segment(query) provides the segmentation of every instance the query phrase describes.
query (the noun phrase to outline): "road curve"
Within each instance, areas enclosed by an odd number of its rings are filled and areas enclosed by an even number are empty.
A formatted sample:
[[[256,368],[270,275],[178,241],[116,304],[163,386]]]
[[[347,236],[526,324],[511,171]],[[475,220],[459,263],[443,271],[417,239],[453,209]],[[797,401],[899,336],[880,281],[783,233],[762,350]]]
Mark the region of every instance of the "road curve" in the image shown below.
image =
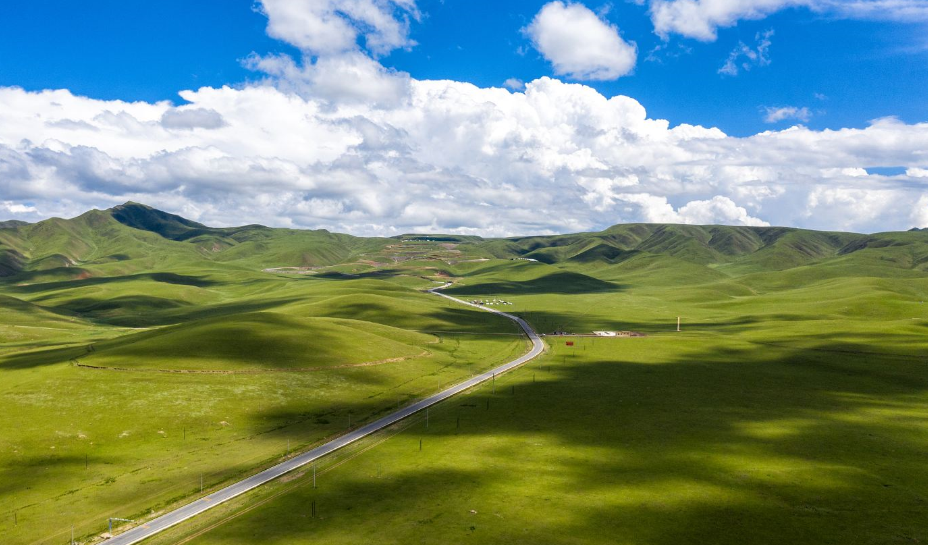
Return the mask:
[[[328,454],[376,432],[420,411],[525,363],[538,356],[544,349],[543,342],[529,324],[519,317],[494,309],[474,304],[449,296],[438,291],[452,285],[449,283],[427,291],[433,294],[456,302],[500,315],[516,322],[532,342],[531,350],[519,358],[481,374],[350,432],[331,441],[222,489],[102,542],[107,545],[129,545],[137,543],[283,475],[306,465]]]

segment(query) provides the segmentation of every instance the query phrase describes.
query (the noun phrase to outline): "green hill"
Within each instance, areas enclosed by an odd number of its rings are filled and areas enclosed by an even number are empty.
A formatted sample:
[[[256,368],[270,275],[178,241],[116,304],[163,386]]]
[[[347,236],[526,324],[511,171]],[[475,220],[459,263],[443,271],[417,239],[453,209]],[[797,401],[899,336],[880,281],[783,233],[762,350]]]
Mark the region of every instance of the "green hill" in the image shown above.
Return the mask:
[[[928,485],[903,483],[904,471],[884,471],[922,456],[928,287],[928,232],[853,234],[785,228],[639,224],[617,225],[599,232],[497,239],[413,233],[385,239],[263,226],[212,227],[134,202],[106,210],[93,210],[72,219],[0,223],[0,436],[0,533],[9,544],[65,543],[73,523],[79,543],[93,542],[112,515],[141,520],[199,494],[222,486],[314,444],[524,353],[526,343],[510,320],[425,293],[425,289],[451,281],[448,291],[522,317],[541,332],[636,331],[645,337],[580,338],[571,346],[549,335],[546,354],[501,389],[449,401],[447,419],[436,406],[429,431],[460,439],[435,458],[450,463],[440,473],[460,501],[434,525],[441,512],[364,517],[372,535],[346,542],[376,541],[383,528],[397,529],[387,541],[417,541],[433,527],[436,542],[460,542],[446,528],[465,528],[468,543],[491,522],[506,531],[502,541],[543,541],[553,535],[579,535],[579,541],[607,542],[621,531],[642,542],[682,505],[736,529],[743,519],[775,532],[802,517],[825,520],[827,530],[847,542],[852,522],[869,518],[867,509],[928,494]],[[594,482],[612,487],[607,493],[557,494],[573,503],[540,510],[548,519],[646,497],[654,522],[607,533],[582,517],[524,538],[518,498],[545,506],[557,484],[538,481],[535,467],[513,468],[502,488],[486,481],[479,497],[509,494],[500,506],[477,505],[469,495],[476,478],[519,451],[535,455],[542,475],[554,457],[566,462],[556,473],[568,493]],[[367,483],[394,495],[399,483],[419,512],[427,503],[421,474],[405,481],[380,480],[380,467],[363,472]],[[348,502],[343,513],[365,513],[356,498],[377,497],[376,490],[347,491],[327,474],[324,489]],[[388,473],[398,460],[419,464],[440,447],[434,435],[383,465]],[[800,472],[814,466],[823,479],[800,490],[784,467]],[[736,503],[747,472],[759,477],[744,489],[757,499]],[[757,504],[778,514],[766,527],[753,510]],[[227,543],[261,540],[250,530]],[[257,528],[292,528],[259,520]],[[612,521],[627,506],[603,512]],[[325,517],[339,510],[323,499]],[[346,474],[359,462],[343,457]],[[276,543],[301,543],[284,534]],[[601,464],[618,459],[611,472]],[[460,468],[473,462],[473,476]]]
[[[364,238],[318,230],[279,229],[255,225],[227,228],[214,228],[131,201],[106,211],[93,210],[70,220],[54,218],[36,223],[4,222],[0,225],[0,277],[20,276],[24,279],[68,279],[151,270],[155,264],[162,270],[225,264],[254,269],[289,267],[323,267],[355,262],[365,257],[378,255],[399,242],[455,246],[464,256],[535,260],[547,264],[604,269],[630,260],[656,256],[673,258],[673,262],[712,267],[731,277],[835,262],[866,265],[878,260],[891,269],[906,268],[924,270],[928,261],[928,232],[914,231],[868,235],[773,227],[705,226],[649,224],[616,225],[600,232],[491,239],[470,236],[411,234],[387,238]]]

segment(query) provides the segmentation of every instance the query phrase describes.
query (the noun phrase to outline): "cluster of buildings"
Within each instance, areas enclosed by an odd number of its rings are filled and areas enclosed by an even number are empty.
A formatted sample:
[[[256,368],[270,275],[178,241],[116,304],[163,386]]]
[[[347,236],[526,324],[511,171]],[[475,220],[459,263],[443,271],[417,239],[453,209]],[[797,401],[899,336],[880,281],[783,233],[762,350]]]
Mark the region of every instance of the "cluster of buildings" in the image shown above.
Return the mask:
[[[471,301],[472,304],[487,306],[500,305],[512,305],[513,303],[507,301],[495,299],[491,300],[475,300],[477,299]]]

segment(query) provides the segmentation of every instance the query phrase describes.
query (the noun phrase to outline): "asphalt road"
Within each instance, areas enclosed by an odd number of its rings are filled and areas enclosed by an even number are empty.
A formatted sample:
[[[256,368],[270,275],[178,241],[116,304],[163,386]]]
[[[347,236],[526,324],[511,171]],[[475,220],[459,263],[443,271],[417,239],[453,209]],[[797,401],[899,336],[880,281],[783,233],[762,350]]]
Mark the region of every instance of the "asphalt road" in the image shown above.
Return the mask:
[[[474,304],[438,292],[451,284],[446,284],[428,291],[433,294],[456,302],[498,314],[516,322],[528,336],[532,343],[532,349],[521,357],[404,408],[322,445],[186,505],[102,542],[108,545],[128,545],[137,543],[259,486],[306,465],[330,453],[470,388],[521,365],[539,355],[544,349],[543,343],[535,331],[521,318],[498,310]]]

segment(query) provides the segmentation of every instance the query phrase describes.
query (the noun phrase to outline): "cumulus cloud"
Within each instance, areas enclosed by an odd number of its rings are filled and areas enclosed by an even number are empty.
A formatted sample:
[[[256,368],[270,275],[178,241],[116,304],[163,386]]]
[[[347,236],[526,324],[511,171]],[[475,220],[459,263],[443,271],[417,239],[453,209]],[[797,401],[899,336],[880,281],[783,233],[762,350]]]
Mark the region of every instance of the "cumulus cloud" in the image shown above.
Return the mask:
[[[0,212],[23,219],[75,215],[89,208],[140,200],[215,226],[255,222],[279,226],[323,228],[358,234],[388,235],[412,231],[441,231],[496,236],[589,230],[629,221],[763,225],[768,223],[832,229],[881,230],[903,228],[924,220],[928,184],[923,153],[928,147],[928,123],[906,124],[895,118],[876,119],[866,128],[816,131],[800,126],[736,139],[717,129],[650,119],[641,103],[627,96],[606,97],[589,86],[548,78],[485,89],[464,82],[420,80],[384,67],[370,55],[409,45],[407,21],[418,16],[413,0],[263,0],[270,33],[302,49],[302,57],[252,55],[245,63],[264,77],[248,85],[181,91],[185,105],[90,99],[63,90],[33,91],[0,87]],[[561,74],[592,79],[616,78],[634,67],[636,46],[622,41],[617,29],[581,5],[553,1],[542,9],[525,32]],[[865,169],[893,164],[908,169],[898,176],[870,176]],[[689,2],[698,9],[713,5],[725,12],[727,0]],[[773,117],[800,116],[802,111],[785,111]]]
[[[524,31],[535,47],[552,65],[556,74],[579,80],[614,80],[633,71],[637,57],[637,46],[622,39],[617,27],[603,20],[582,4],[555,1],[545,4]]]
[[[181,93],[188,110],[216,111],[226,123],[210,130],[177,130],[163,126],[164,114],[176,110],[171,104],[93,100],[63,91],[34,92],[0,87],[0,195],[7,206],[33,207],[45,214],[73,215],[93,206],[109,206],[128,200],[142,201],[218,226],[249,222],[386,235],[416,230],[502,235],[588,230],[628,221],[757,225],[768,223],[834,229],[881,230],[906,228],[922,212],[916,204],[928,191],[924,170],[924,149],[928,149],[928,124],[906,124],[894,118],[879,119],[866,128],[816,131],[800,126],[743,138],[730,137],[717,129],[688,125],[672,127],[664,120],[649,118],[642,104],[626,96],[606,97],[588,86],[544,78],[527,83],[522,93],[452,81],[408,80],[395,104],[379,106],[291,92],[262,83],[240,88],[205,88]],[[888,164],[907,167],[905,176],[869,176],[865,168]]]
[[[731,76],[737,76],[741,70],[749,71],[752,67],[759,66],[766,66],[770,64],[769,49],[772,43],[770,38],[774,35],[774,31],[770,30],[756,34],[754,47],[751,47],[740,41],[738,45],[730,54],[725,63],[718,71],[718,73]]]
[[[915,227],[923,228],[928,227],[928,195],[921,195],[913,210],[911,218]]]
[[[245,61],[245,66],[268,76],[265,82],[273,85],[285,92],[341,104],[354,103],[381,106],[392,106],[405,99],[408,94],[409,78],[408,74],[389,69],[360,52],[349,52],[315,59],[304,57],[302,64],[287,55],[249,56]]]
[[[359,40],[363,39],[365,49],[375,54],[385,54],[395,49],[410,47],[415,44],[409,37],[409,18],[418,19],[419,14],[414,0],[260,0],[259,7],[268,18],[267,32],[271,36],[287,42],[312,55],[322,55],[342,53],[360,48]]]
[[[620,198],[625,201],[636,204],[641,207],[641,214],[648,222],[663,223],[674,223],[704,225],[720,224],[754,226],[770,226],[767,222],[749,215],[746,209],[738,205],[728,197],[716,196],[708,200],[693,200],[675,210],[665,197],[646,194],[626,194]]]
[[[924,0],[650,0],[650,12],[656,33],[663,38],[676,34],[704,41],[715,41],[718,29],[733,26],[740,20],[757,20],[781,10],[793,8],[805,8],[819,14],[842,18],[881,20],[892,20],[904,22],[928,21],[928,1]]]
[[[785,120],[793,119],[799,121],[806,122],[810,119],[812,114],[807,107],[784,106],[778,107],[768,107],[763,108],[764,114],[764,121],[768,123],[776,123]]]
[[[0,201],[0,208],[4,209],[8,213],[14,216],[20,216],[38,213],[38,210],[33,206],[26,205],[12,202],[13,201]]]
[[[339,103],[354,102],[381,106],[394,104],[408,94],[408,74],[387,68],[372,58],[399,48],[409,48],[416,44],[408,37],[410,17],[417,20],[420,16],[414,0],[260,0],[259,8],[268,18],[267,33],[300,49],[301,57],[297,59],[285,54],[260,55],[253,53],[243,60],[244,67],[263,73],[266,77],[263,83],[274,85],[285,92]]]
[[[508,89],[515,91],[522,90],[525,86],[524,82],[517,78],[509,78],[504,81],[503,86]]]
[[[224,126],[225,122],[221,115],[216,111],[211,109],[193,108],[176,108],[165,111],[161,118],[161,123],[163,127],[170,129],[194,129],[198,128],[209,129],[215,129]]]

